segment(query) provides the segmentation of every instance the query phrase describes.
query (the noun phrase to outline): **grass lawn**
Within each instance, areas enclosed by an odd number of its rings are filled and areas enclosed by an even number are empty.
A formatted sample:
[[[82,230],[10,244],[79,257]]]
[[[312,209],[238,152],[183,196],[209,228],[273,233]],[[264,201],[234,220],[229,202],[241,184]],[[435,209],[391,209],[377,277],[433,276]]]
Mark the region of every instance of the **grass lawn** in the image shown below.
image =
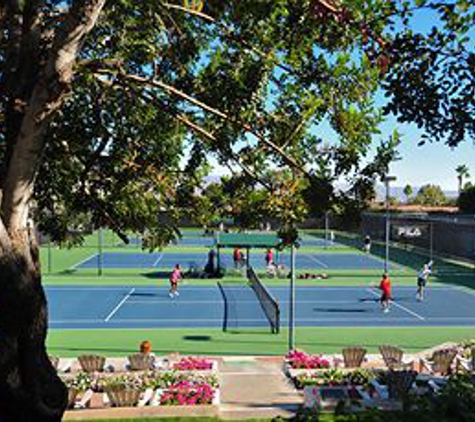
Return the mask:
[[[139,343],[144,340],[151,340],[155,354],[165,354],[177,352],[185,354],[222,355],[284,355],[288,349],[288,331],[284,329],[280,334],[272,334],[264,330],[247,330],[225,333],[217,329],[131,329],[101,330],[50,330],[47,341],[49,354],[65,357],[75,357],[82,353],[90,352],[113,356],[125,356],[138,350]],[[366,347],[370,352],[377,352],[378,345],[387,344],[395,344],[409,352],[416,352],[449,341],[459,341],[475,337],[472,327],[462,327],[380,328],[370,327],[364,328],[307,327],[296,329],[296,346],[310,353],[338,353],[344,346],[359,345]]]

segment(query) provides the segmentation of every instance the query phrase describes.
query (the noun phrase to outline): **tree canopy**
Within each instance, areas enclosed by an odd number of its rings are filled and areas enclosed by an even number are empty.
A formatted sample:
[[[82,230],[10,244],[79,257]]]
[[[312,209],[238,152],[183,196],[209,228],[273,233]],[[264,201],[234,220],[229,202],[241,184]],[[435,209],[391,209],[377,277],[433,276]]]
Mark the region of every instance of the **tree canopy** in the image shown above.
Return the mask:
[[[318,2],[289,2],[279,1],[205,2],[202,11],[160,1],[107,3],[78,56],[75,78],[63,107],[47,130],[44,162],[35,186],[36,214],[42,230],[51,232],[56,239],[65,238],[77,214],[90,214],[92,226],[109,226],[123,234],[128,228],[166,240],[175,235],[175,226],[151,217],[166,211],[171,218],[167,222],[177,221],[179,216],[200,209],[186,206],[209,170],[208,159],[212,156],[251,186],[257,183],[279,197],[289,181],[265,178],[269,169],[287,166],[295,177],[307,179],[309,193],[319,196],[318,208],[323,211],[334,200],[348,200],[333,188],[337,180],[345,178],[351,198],[365,198],[371,190],[376,175],[385,173],[398,137],[382,141],[374,160],[369,158],[369,150],[382,118],[371,97],[379,85],[380,65],[362,53],[368,42],[358,24],[344,26],[330,8],[320,7]],[[362,9],[359,4],[347,3],[347,11],[355,20],[363,22],[376,15],[383,16],[390,10],[378,1],[371,1]],[[318,126],[329,121],[335,136],[331,141],[319,136]],[[50,18],[55,19],[60,10],[50,4]],[[386,24],[382,17],[375,25],[377,30]]]
[[[439,206],[447,204],[447,198],[440,186],[431,184],[428,184],[421,187],[418,191],[413,201],[411,201],[415,204],[429,206]]]
[[[206,216],[208,198],[196,198],[204,176],[210,172],[210,156],[231,172],[224,194],[247,224],[252,224],[253,215],[243,208],[246,200],[279,219],[289,229],[309,208],[310,212],[325,211],[335,203],[345,212],[357,212],[373,193],[374,179],[386,173],[399,138],[396,133],[374,145],[383,116],[373,99],[382,85],[389,97],[385,112],[398,114],[400,121],[417,123],[430,138],[454,145],[474,135],[473,77],[475,60],[468,37],[475,17],[474,5],[466,0],[439,1],[425,0],[300,0],[180,1],[152,0],[15,0],[0,2],[0,272],[2,279],[0,291],[0,420],[59,421],[66,404],[66,392],[49,361],[45,348],[47,316],[34,223],[58,240],[68,237],[72,228],[108,226],[124,237],[127,230],[147,233],[149,246],[156,248],[176,236],[180,215]],[[426,33],[413,32],[410,15],[420,10],[438,14],[434,29]]]

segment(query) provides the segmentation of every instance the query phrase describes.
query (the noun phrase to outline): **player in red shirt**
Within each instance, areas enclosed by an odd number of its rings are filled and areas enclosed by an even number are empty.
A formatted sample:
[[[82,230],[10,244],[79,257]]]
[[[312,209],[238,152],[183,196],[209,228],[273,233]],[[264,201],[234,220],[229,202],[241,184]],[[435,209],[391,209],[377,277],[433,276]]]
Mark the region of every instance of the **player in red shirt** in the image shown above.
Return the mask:
[[[234,248],[233,257],[235,268],[240,268],[242,265],[244,260],[244,256],[239,247]]]
[[[382,292],[381,298],[380,300],[382,308],[385,313],[389,312],[389,308],[391,297],[391,282],[387,273],[384,273],[381,280],[380,285],[379,287]]]

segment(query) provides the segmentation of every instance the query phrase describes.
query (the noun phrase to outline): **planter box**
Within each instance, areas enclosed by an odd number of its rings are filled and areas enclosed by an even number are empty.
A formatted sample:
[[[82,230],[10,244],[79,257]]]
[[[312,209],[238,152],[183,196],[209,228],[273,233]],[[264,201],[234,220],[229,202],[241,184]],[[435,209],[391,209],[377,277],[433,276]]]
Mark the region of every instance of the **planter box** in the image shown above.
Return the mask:
[[[355,387],[341,386],[306,386],[304,389],[304,408],[316,408],[320,410],[329,411],[335,410],[336,407],[342,402],[348,407],[352,407],[352,410],[357,410],[363,408],[363,395],[361,394],[361,390]]]
[[[110,402],[111,406],[116,407],[129,407],[136,406],[140,399],[141,391],[134,389],[125,389],[107,388],[107,386],[104,390],[106,393]]]
[[[152,407],[148,406],[144,407],[114,408],[90,409],[67,411],[64,416],[63,420],[86,420],[126,418],[127,419],[161,417],[174,417],[187,418],[191,415],[198,417],[206,417],[217,418],[220,414],[218,406],[212,405],[203,405],[201,406],[164,406]]]

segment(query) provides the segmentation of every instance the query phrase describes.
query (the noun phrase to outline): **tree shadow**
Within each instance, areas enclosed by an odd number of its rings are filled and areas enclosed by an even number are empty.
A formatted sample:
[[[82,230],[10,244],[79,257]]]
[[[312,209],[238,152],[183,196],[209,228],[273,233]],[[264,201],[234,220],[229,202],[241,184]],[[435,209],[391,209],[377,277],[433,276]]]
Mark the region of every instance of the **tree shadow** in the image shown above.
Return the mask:
[[[315,312],[336,313],[367,313],[371,311],[369,310],[362,309],[360,308],[352,309],[334,308],[313,308],[312,310]]]
[[[170,275],[170,271],[152,271],[154,272],[142,273],[139,275],[141,276],[148,279],[168,279]]]

